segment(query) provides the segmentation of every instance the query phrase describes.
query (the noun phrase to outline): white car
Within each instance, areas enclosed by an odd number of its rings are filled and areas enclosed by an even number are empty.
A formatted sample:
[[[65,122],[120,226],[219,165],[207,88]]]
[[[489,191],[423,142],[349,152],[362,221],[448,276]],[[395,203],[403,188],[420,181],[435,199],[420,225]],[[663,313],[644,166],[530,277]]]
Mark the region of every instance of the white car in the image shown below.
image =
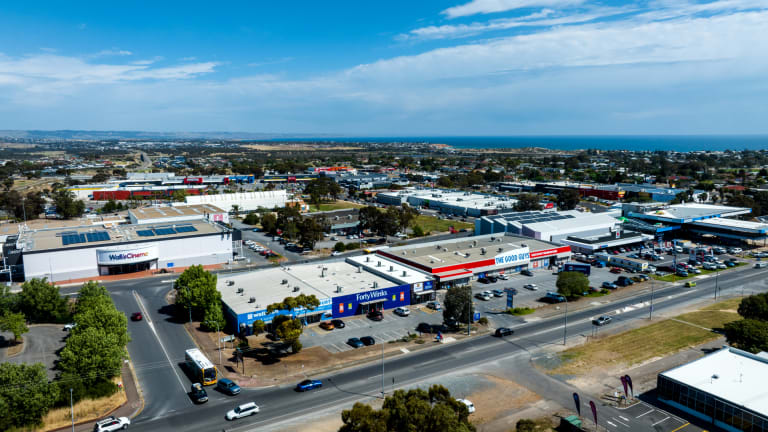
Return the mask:
[[[128,418],[124,417],[117,418],[113,416],[111,416],[97,422],[94,427],[94,432],[107,432],[116,431],[122,429],[127,429],[128,425],[130,425],[130,421]]]
[[[488,290],[486,290],[481,293],[485,296],[493,297],[494,296],[492,292]]]
[[[231,420],[238,419],[248,416],[256,414],[259,412],[259,406],[254,402],[251,402],[240,405],[234,409],[227,412],[226,417],[227,420]]]
[[[476,298],[484,301],[487,301],[491,300],[491,295],[487,294],[485,293],[487,292],[482,292],[484,293],[479,293],[475,294],[475,296]]]
[[[337,256],[341,254],[339,251],[333,251],[331,254],[331,256]]]
[[[427,307],[436,311],[440,311],[441,309],[441,305],[439,302],[435,301],[431,301],[427,303]]]
[[[67,323],[69,324],[65,324],[63,329],[66,331],[70,331],[78,324],[74,323]]]
[[[713,270],[717,269],[717,264],[709,262],[707,262],[703,264],[703,268],[707,270]]]
[[[536,284],[527,284],[523,287],[529,290],[535,291],[539,289],[538,288]]]
[[[474,404],[470,401],[466,399],[461,399],[457,398],[456,400],[461,403],[462,403],[467,406],[468,412],[471,414],[475,412],[475,408]]]
[[[406,307],[398,307],[394,309],[394,313],[400,316],[401,316],[405,317],[410,315],[410,310]]]
[[[721,263],[717,263],[717,268],[720,269],[726,269],[727,267],[724,263],[720,262]]]
[[[497,277],[501,280],[509,280],[509,276],[505,274],[501,274]]]

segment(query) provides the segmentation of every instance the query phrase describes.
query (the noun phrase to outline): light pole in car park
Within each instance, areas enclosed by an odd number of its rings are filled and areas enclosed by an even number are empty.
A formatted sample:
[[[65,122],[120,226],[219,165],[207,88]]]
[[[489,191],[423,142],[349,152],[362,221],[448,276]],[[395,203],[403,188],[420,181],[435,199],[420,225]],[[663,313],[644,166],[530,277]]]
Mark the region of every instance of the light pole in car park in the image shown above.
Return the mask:
[[[649,320],[652,320],[653,309],[654,293],[654,280],[653,276],[650,277],[651,281],[651,297],[649,311]]]
[[[567,333],[567,322],[568,302],[567,297],[563,296],[565,300],[565,304],[564,325],[563,344],[564,346],[566,345]]]

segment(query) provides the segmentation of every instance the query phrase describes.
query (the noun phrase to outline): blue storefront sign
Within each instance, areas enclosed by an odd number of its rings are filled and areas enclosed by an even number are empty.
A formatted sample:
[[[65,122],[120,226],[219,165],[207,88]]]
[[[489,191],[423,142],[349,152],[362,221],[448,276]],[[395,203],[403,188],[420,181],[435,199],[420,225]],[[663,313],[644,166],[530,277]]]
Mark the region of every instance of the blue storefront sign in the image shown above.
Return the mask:
[[[588,264],[566,263],[563,269],[564,272],[570,272],[574,271],[583,273],[588,276],[591,274],[591,266]]]
[[[480,318],[480,312],[475,312],[473,317],[473,321],[477,322]]]
[[[512,290],[507,290],[507,309],[513,308],[514,306],[514,294]]]
[[[377,303],[381,303],[384,309],[388,309],[410,305],[411,289],[411,285],[402,285],[393,287],[377,289],[358,293],[334,297],[332,300],[332,314],[333,318],[347,317],[361,313],[361,307],[366,304],[372,305]]]

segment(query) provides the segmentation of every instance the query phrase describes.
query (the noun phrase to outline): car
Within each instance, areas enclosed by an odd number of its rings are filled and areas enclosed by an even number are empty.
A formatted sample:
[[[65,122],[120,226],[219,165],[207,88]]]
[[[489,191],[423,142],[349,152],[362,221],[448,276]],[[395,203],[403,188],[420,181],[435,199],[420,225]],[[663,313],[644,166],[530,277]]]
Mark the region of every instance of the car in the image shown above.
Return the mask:
[[[522,287],[524,288],[532,291],[536,291],[538,290],[538,286],[535,284],[527,284]]]
[[[618,274],[622,272],[623,271],[619,268],[617,267],[613,267],[610,269],[610,273]]]
[[[735,267],[736,265],[736,263],[732,261],[729,261],[725,262],[725,264],[727,267]]]
[[[375,310],[368,312],[367,317],[367,318],[373,321],[382,321],[383,319],[383,313],[379,310]]]
[[[456,400],[461,403],[462,403],[467,407],[469,414],[471,414],[475,412],[475,408],[474,404],[470,401],[466,399],[459,399],[457,398]]]
[[[725,269],[728,267],[724,264],[726,263],[718,263],[717,266],[718,269]]]
[[[134,312],[131,316],[131,320],[134,321],[141,321],[143,318],[141,312]]]
[[[476,280],[480,283],[487,284],[491,283],[489,279],[485,277],[481,277]]]
[[[687,271],[683,270],[678,270],[676,273],[677,276],[682,277],[688,277],[689,275]]]
[[[566,301],[567,299],[562,295],[558,293],[554,292],[547,292],[544,298],[542,299],[546,302],[551,303],[561,303]]]
[[[303,392],[308,391],[322,387],[322,381],[316,380],[307,379],[298,383],[295,389],[296,391]]]
[[[203,387],[201,383],[193,383],[191,386],[190,396],[194,403],[204,403],[208,401],[208,397],[207,393]]]
[[[706,270],[715,270],[717,269],[717,265],[711,262],[705,262],[702,267]]]
[[[698,284],[694,281],[688,281],[685,283],[685,287],[694,287]]]
[[[607,324],[611,322],[612,318],[609,316],[602,315],[597,318],[592,320],[592,323],[597,326],[602,326]]]
[[[356,337],[352,337],[354,338],[349,338],[346,343],[354,348],[359,348],[364,346],[363,342],[358,338]]]
[[[340,319],[334,319],[330,321],[336,329],[341,329],[345,328],[345,322]]]
[[[737,254],[742,253],[742,249],[737,247],[736,247],[732,249],[733,250],[728,252],[732,254]]]
[[[405,307],[398,307],[394,309],[394,313],[397,315],[404,317],[406,317],[410,315],[410,311],[409,308]]]
[[[219,378],[216,385],[217,389],[222,392],[228,394],[232,396],[239,394],[241,392],[241,388],[233,381],[229,379],[225,378]]]
[[[64,325],[63,330],[67,331],[71,331],[77,324],[75,323],[69,323]]]
[[[505,294],[503,290],[498,289],[494,289],[493,291],[492,289],[492,293],[494,297],[501,297]]]
[[[604,281],[602,284],[603,289],[604,288],[611,289],[616,289],[619,287],[614,283],[609,281]]]
[[[424,333],[431,333],[432,329],[432,328],[431,324],[423,322],[417,325],[416,330],[417,332]]]
[[[505,274],[501,274],[497,277],[501,280],[509,280],[509,276]]]
[[[365,336],[360,338],[361,342],[366,346],[376,345],[375,344],[375,339],[371,336]]]
[[[475,298],[485,301],[488,301],[492,298],[485,292],[481,292],[483,293],[479,293],[475,294]]]
[[[533,275],[532,271],[528,270],[529,269],[525,269],[520,272],[521,275],[529,276],[533,276]]]
[[[702,273],[700,269],[696,268],[689,268],[688,271],[690,273],[696,274],[700,274]],[[725,268],[725,266],[722,267]]]
[[[121,417],[117,418],[113,416],[110,416],[97,422],[94,426],[94,432],[107,432],[116,431],[122,429],[126,429],[130,424],[130,420],[126,417]]]
[[[431,301],[427,303],[427,308],[437,311],[440,311],[441,309],[441,304],[437,301]]]
[[[338,251],[333,251],[331,254],[331,256],[339,256],[341,253]]]
[[[253,227],[252,232],[258,232],[261,230],[258,228],[254,228]]]
[[[499,327],[501,328],[497,328],[494,334],[497,337],[502,337],[511,335],[515,332],[512,329],[504,327]]]
[[[494,276],[487,276],[487,280],[488,279],[490,283],[496,283],[498,280],[498,278]]]
[[[330,331],[335,329],[335,328],[334,324],[330,321],[324,321],[319,324],[319,327],[325,330]]]
[[[338,240],[337,237],[333,236],[331,236],[330,239],[330,241],[336,241]]]
[[[259,412],[259,406],[254,402],[251,402],[240,405],[234,409],[227,412],[225,418],[229,420],[239,419],[248,416],[256,414]]]

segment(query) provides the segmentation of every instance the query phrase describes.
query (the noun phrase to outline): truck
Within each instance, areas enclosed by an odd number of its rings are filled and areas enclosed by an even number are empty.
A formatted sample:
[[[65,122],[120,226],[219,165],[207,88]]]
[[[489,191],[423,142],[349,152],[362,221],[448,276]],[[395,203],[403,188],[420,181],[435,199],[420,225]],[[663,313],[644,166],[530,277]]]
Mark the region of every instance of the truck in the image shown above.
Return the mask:
[[[561,272],[567,272],[574,271],[583,273],[588,276],[591,274],[591,267],[589,264],[572,262],[564,262]]]
[[[648,266],[647,262],[642,260],[617,256],[611,256],[608,263],[612,266],[619,267],[632,272],[641,272],[646,270]]]

